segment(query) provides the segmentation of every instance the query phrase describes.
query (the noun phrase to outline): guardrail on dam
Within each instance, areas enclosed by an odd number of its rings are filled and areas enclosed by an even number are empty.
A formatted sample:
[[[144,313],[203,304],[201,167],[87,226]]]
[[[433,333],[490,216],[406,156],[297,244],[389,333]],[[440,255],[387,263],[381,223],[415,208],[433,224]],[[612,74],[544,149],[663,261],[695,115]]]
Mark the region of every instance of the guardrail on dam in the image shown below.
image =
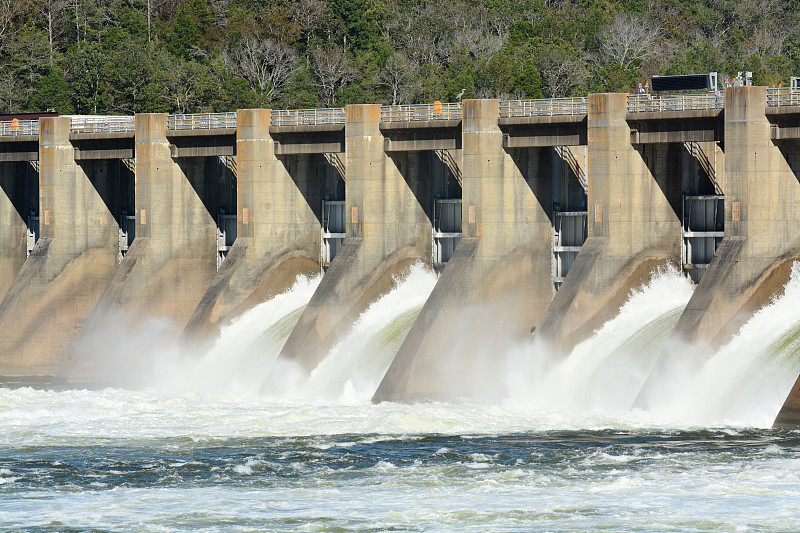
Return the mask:
[[[481,396],[480,379],[457,382],[450,377],[453,364],[488,380],[497,369],[475,353],[499,353],[534,331],[565,352],[614,315],[632,289],[642,284],[656,266],[674,262],[698,285],[673,335],[719,344],[786,283],[792,263],[800,254],[800,91],[737,86],[719,94],[662,97],[598,93],[581,98],[522,101],[479,100],[418,106],[351,105],[343,109],[289,110],[240,110],[236,113],[193,115],[144,114],[133,117],[52,117],[0,125],[0,294],[0,377],[5,380],[87,382],[108,381],[110,369],[82,352],[82,339],[99,332],[139,328],[150,317],[168,317],[188,343],[201,343],[214,336],[220,325],[290,286],[298,274],[326,273],[281,352],[310,372],[350,323],[392,285],[392,276],[420,260],[439,270],[440,277],[375,395],[376,400],[413,400]],[[796,386],[777,422],[800,424],[800,387]]]

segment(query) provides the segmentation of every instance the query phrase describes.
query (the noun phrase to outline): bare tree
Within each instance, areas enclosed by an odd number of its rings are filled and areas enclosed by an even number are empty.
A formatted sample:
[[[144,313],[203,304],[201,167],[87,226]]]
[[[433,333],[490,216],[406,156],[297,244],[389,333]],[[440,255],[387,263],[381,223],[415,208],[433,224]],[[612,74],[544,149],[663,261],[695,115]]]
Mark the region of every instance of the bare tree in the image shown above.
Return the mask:
[[[780,53],[788,36],[788,31],[780,30],[773,28],[759,28],[754,34],[746,50],[747,56],[754,55],[759,57],[762,62],[769,56],[776,55]]]
[[[263,102],[272,102],[282,94],[286,83],[289,78],[297,69],[298,55],[292,48],[270,39],[262,40],[252,36],[248,36],[241,41],[238,47],[226,53],[224,57],[226,65],[237,75],[245,80],[248,84],[261,98]]]
[[[320,22],[323,18],[325,13],[326,5],[325,0],[295,0],[292,4],[292,11],[294,20],[296,21],[305,35],[307,44],[309,46],[314,30],[318,28]]]
[[[551,50],[542,54],[540,58],[540,71],[546,95],[552,98],[564,97],[577,93],[587,78],[587,73],[584,63],[579,59],[557,50]]]
[[[479,28],[459,28],[455,34],[454,39],[456,46],[462,46],[470,52],[474,57],[487,60],[501,50],[504,44],[504,39],[497,35],[481,31]]]
[[[633,63],[644,58],[653,51],[653,47],[658,35],[658,27],[648,18],[627,13],[618,13],[612,22],[600,33],[600,51],[606,58],[619,64],[625,68],[629,68]]]
[[[336,90],[354,79],[356,74],[351,61],[345,50],[336,46],[330,46],[325,48],[317,47],[312,50],[310,67],[314,77],[314,83],[323,102],[326,107],[333,107],[335,95]]]
[[[9,69],[0,69],[0,112],[7,113],[18,111],[25,98],[25,92],[13,72]]]
[[[392,105],[412,100],[415,93],[418,88],[417,81],[417,75],[418,69],[417,65],[410,61],[405,54],[399,53],[395,53],[387,59],[385,66],[378,76],[378,83],[388,88],[392,101]]]
[[[34,7],[40,14],[43,18],[47,31],[49,46],[49,57],[51,66],[54,60],[54,49],[55,41],[59,35],[59,24],[68,7],[67,0],[35,0]]]
[[[16,32],[15,17],[19,14],[23,7],[23,0],[0,0],[0,51],[4,50],[6,42],[12,40]]]

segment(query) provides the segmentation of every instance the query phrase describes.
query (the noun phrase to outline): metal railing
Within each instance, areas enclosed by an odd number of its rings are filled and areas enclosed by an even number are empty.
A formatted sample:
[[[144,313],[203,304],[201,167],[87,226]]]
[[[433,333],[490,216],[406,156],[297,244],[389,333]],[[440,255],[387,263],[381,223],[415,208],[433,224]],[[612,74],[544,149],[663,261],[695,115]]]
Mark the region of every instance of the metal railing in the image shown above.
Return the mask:
[[[707,155],[703,150],[700,143],[692,141],[693,142],[685,142],[684,146],[691,156],[697,160],[699,164],[713,184],[716,192],[718,195],[722,195],[721,184],[717,181],[715,164],[710,161]],[[715,160],[716,162],[716,154],[714,154]],[[716,146],[714,146],[714,150],[716,150]]]
[[[346,169],[345,164],[338,153],[323,153],[326,160],[331,166],[335,168],[341,179],[346,181]]]
[[[442,103],[411,105],[403,105],[381,106],[381,122],[403,122],[418,121],[441,120],[462,120],[462,104],[459,102],[455,103]]]
[[[571,98],[560,98],[529,100],[505,100],[500,102],[500,118],[507,118],[566,115],[584,115],[588,113],[588,97],[573,97]]]
[[[772,87],[767,89],[767,104],[769,107],[790,106],[800,106],[800,87]]]
[[[228,112],[226,113],[210,113],[169,115],[167,126],[168,130],[185,130],[206,129],[233,128],[237,127],[237,112]]]
[[[447,167],[450,171],[453,176],[456,180],[459,186],[463,188],[462,177],[462,172],[458,164],[453,157],[449,151],[443,149],[441,150],[436,150],[435,152],[441,160]]]
[[[39,135],[39,123],[38,119],[36,120],[0,121],[0,136]]]
[[[277,126],[329,125],[336,124],[345,124],[346,120],[345,108],[319,108],[317,109],[281,110],[273,110],[271,113],[271,126]]]
[[[578,180],[584,191],[588,191],[588,183],[586,175],[583,168],[581,167],[574,154],[569,146],[556,146],[555,149],[556,153],[566,162]]]
[[[705,93],[701,94],[673,95],[633,94],[628,96],[627,107],[630,113],[645,112],[681,111],[694,110],[723,109],[725,101],[724,95],[713,93]]]
[[[129,132],[135,131],[135,116],[72,116],[70,129],[71,133],[96,133]]]

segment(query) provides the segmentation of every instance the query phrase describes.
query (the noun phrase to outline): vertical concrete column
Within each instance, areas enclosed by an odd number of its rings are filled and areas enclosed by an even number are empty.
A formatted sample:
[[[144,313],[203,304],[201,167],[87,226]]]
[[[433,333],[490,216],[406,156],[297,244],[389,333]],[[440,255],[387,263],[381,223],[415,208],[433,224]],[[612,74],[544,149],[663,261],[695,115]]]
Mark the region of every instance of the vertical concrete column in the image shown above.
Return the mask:
[[[30,209],[38,210],[38,174],[30,163],[24,162],[6,162],[0,163],[0,298],[6,293],[25,262],[27,253],[26,239],[28,218]]]
[[[384,138],[380,130],[380,105],[351,105],[346,108],[346,223],[347,236],[322,281],[283,348],[281,358],[297,361],[309,372],[322,360],[335,341],[346,333],[353,321],[373,301],[391,289],[393,276],[417,261],[429,259],[431,252],[431,223],[423,207],[394,161],[384,152]]]
[[[499,100],[467,100],[463,102],[462,141],[462,238],[376,393],[374,400],[406,401],[460,397],[480,398],[501,393],[505,370],[495,357],[513,343],[528,337],[532,327],[538,326],[551,300],[552,181],[550,149],[515,149],[507,152],[503,147],[503,134],[498,125]]]
[[[215,176],[187,176],[179,164],[171,156],[170,145],[166,137],[167,114],[140,114],[135,117],[136,182],[135,191],[136,237],[94,309],[79,340],[58,370],[57,379],[66,381],[107,383],[119,379],[125,379],[126,367],[118,361],[113,344],[101,351],[95,350],[99,340],[111,330],[119,336],[120,349],[124,349],[127,334],[149,318],[159,317],[171,320],[177,334],[186,323],[216,273],[216,222],[203,200],[213,207],[215,199],[203,196],[216,191]]]
[[[52,378],[58,365],[112,276],[117,263],[118,243],[118,228],[114,215],[119,184],[108,178],[108,162],[99,161],[84,165],[77,164],[74,159],[74,149],[69,140],[70,121],[68,117],[40,118],[40,240],[7,293],[0,306],[0,375],[47,379]]]
[[[168,317],[179,329],[185,325],[216,273],[216,214],[212,214],[204,201],[213,206],[215,198],[200,195],[215,195],[214,176],[187,176],[177,161],[172,158],[167,136],[167,114],[138,114],[136,118],[135,142],[136,146],[136,237],[118,271],[98,307],[105,313],[112,310],[126,315],[132,323],[147,317],[157,316]]]
[[[184,338],[195,338],[215,333],[220,324],[236,316],[245,310],[287,289],[300,274],[311,276],[319,271],[320,237],[321,223],[314,211],[321,206],[321,179],[308,164],[290,174],[282,160],[275,155],[275,144],[270,135],[271,111],[263,109],[238,110],[236,149],[237,173],[237,238],[222,266],[194,312],[184,332]],[[307,161],[318,154],[297,156]]]
[[[786,157],[792,157],[792,152],[783,153],[771,140],[770,123],[766,116],[766,87],[726,87],[723,189],[725,193],[725,237],[674,330],[686,340],[696,340],[717,344],[725,341],[756,310],[765,304],[782,289],[788,279],[792,261],[800,255],[800,183]],[[797,163],[798,150],[793,151]]]
[[[630,141],[630,129],[626,120],[627,108],[627,94],[593,94],[589,96],[588,131],[588,238],[548,311],[540,332],[565,352],[615,314],[632,289],[646,282],[654,268],[669,261],[678,264],[680,260],[680,159],[670,156],[669,145],[634,148]]]

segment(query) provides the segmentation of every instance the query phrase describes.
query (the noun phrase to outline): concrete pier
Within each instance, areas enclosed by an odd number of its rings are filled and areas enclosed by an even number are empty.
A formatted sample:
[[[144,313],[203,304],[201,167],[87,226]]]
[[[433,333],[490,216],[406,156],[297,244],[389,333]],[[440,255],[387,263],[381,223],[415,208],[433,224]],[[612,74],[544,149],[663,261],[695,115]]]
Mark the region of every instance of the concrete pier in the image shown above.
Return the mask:
[[[70,121],[69,117],[41,118],[40,147],[40,240],[14,280],[0,305],[0,375],[5,379],[47,380],[52,378],[64,354],[77,335],[116,269],[118,250],[118,217],[121,179],[119,161],[99,160],[77,163],[74,158],[74,147],[69,141]]]
[[[114,346],[108,346],[103,354],[87,352],[93,338],[103,336],[106,331],[133,331],[144,320],[155,317],[169,320],[176,337],[186,323],[216,274],[216,217],[219,195],[216,171],[205,167],[211,163],[200,158],[173,159],[170,144],[166,138],[167,114],[141,114],[136,116],[136,185],[135,196],[136,238],[105,289],[90,316],[78,342],[58,370],[57,379],[72,382],[125,379],[125,376],[107,376],[115,370],[125,373],[124,367],[108,368],[95,359],[99,357],[113,359]],[[126,341],[123,334],[119,342]]]
[[[214,335],[222,324],[246,310],[284,291],[293,284],[298,275],[312,276],[319,272],[321,210],[323,195],[323,159],[321,154],[304,154],[276,156],[275,143],[269,133],[271,121],[270,110],[239,110],[237,118],[236,154],[237,182],[237,236],[234,245],[191,317],[184,332],[185,340],[197,340]]]
[[[421,152],[405,152],[390,156],[384,151],[385,139],[380,129],[381,105],[347,105],[345,134],[347,175],[346,186],[346,238],[281,352],[281,358],[296,361],[309,373],[317,365],[336,341],[370,303],[391,289],[393,276],[417,261],[429,261],[431,254],[431,221],[427,211],[432,203],[429,178],[419,169],[426,159]]]
[[[552,298],[551,251],[553,194],[549,148],[503,148],[503,132],[498,125],[499,100],[468,100],[463,103],[462,172],[462,238],[376,393],[374,400],[402,401],[462,397],[481,397],[497,394],[503,368],[491,355],[500,353],[512,343],[528,337],[532,327],[538,326]]]
[[[767,100],[766,87],[732,87],[726,89],[725,126],[725,160],[722,186],[726,197],[725,222],[725,237],[712,262],[676,326],[675,334],[687,341],[703,341],[716,346],[728,339],[754,311],[760,308],[782,289],[788,279],[792,261],[800,255],[800,185],[796,171],[800,166],[800,152],[796,145],[773,143],[771,136],[771,125],[765,113]]]
[[[681,210],[680,143],[631,145],[631,129],[627,121],[627,94],[593,94],[589,96],[588,131],[588,238],[548,311],[537,334],[552,342],[556,348],[565,353],[614,315],[627,298],[630,290],[646,282],[654,269],[669,262],[680,265]]]

